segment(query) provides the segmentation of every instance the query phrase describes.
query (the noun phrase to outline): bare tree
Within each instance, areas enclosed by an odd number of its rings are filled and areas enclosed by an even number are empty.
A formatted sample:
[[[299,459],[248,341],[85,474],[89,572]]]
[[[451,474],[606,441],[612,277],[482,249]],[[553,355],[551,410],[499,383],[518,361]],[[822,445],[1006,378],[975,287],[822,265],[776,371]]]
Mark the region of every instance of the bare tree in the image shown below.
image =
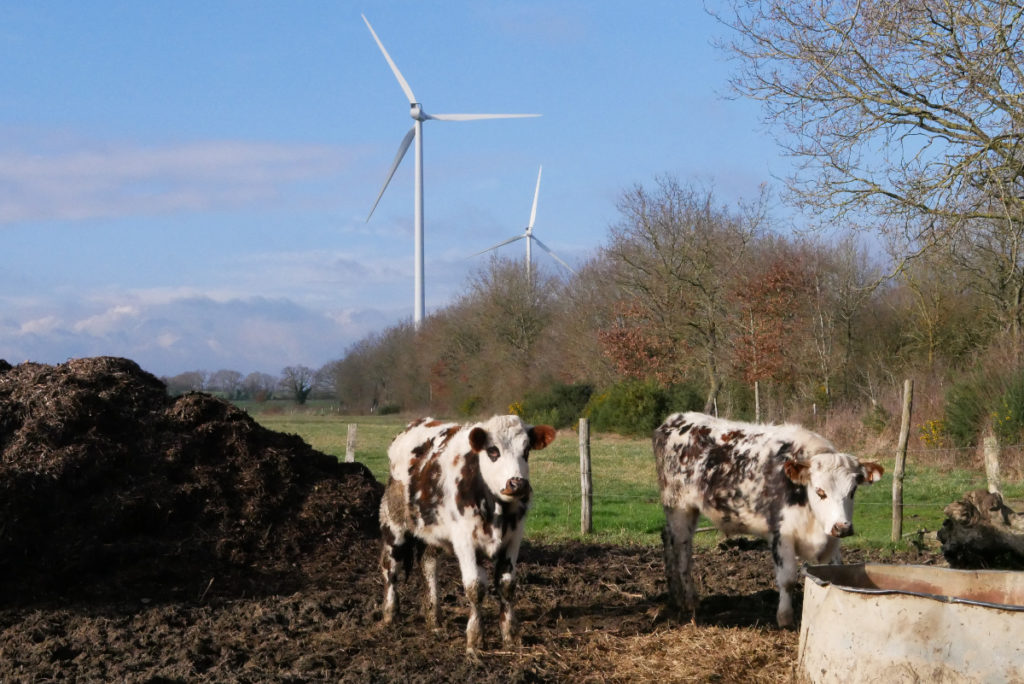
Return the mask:
[[[423,334],[418,334],[411,321],[407,321],[361,339],[347,350],[344,358],[325,369],[325,383],[333,381],[336,397],[352,411],[373,413],[384,407],[400,406],[407,409],[425,408],[429,402],[429,386],[427,380],[426,361],[421,362],[422,339],[432,327],[438,325],[433,314],[422,323]]]
[[[903,271],[899,277],[900,291],[906,301],[900,313],[906,320],[903,336],[907,341],[907,351],[919,357],[918,361],[930,370],[945,369],[992,338],[992,334],[1001,325],[993,318],[991,306],[986,306],[966,271],[955,266],[947,253],[933,253],[916,260]]]
[[[242,382],[242,390],[250,399],[258,401],[267,401],[273,397],[273,393],[277,385],[277,380],[268,373],[254,372],[247,375]]]
[[[729,297],[733,328],[731,349],[735,371],[754,389],[755,421],[760,422],[763,415],[771,415],[761,411],[762,382],[767,380],[779,387],[788,389],[795,386],[807,365],[805,352],[813,324],[813,317],[807,304],[812,298],[814,276],[809,255],[802,245],[779,239],[763,239],[755,247],[745,269],[740,269]]]
[[[722,384],[725,337],[723,323],[726,318],[727,295],[748,247],[764,226],[766,198],[764,193],[754,202],[732,212],[718,206],[712,190],[682,185],[672,177],[661,177],[654,193],[638,186],[624,194],[619,204],[621,221],[611,229],[610,242],[604,253],[615,265],[616,281],[628,299],[620,317],[620,330],[608,338],[613,354],[638,345],[649,350],[652,363],[657,362],[661,381],[677,381],[696,363],[703,366],[709,386],[705,410],[712,411]]]
[[[192,391],[202,391],[206,386],[208,373],[206,371],[196,370],[181,373],[169,378],[162,378],[168,389],[168,393],[172,395],[177,395]]]
[[[793,199],[827,219],[843,218],[850,223],[867,222],[892,241],[899,270],[911,258],[940,245],[953,257],[969,255],[970,260],[953,260],[980,277],[1005,327],[1017,341],[1024,335],[1024,271],[1021,250],[1024,227],[1024,8],[1017,0],[833,0],[800,4],[785,0],[732,0],[730,15],[722,19],[737,32],[727,46],[739,58],[740,68],[733,84],[737,92],[763,100],[767,120],[776,125],[779,141],[800,163],[788,184]]]
[[[312,369],[302,365],[285,367],[282,371],[280,383],[283,388],[292,395],[297,404],[304,404],[315,386],[316,374]]]
[[[839,375],[848,381],[856,344],[860,337],[857,330],[858,316],[877,291],[876,284],[882,280],[880,266],[872,262],[866,249],[852,234],[828,247],[818,245],[813,248],[813,263],[810,269],[814,279],[812,304],[813,314],[813,356],[817,361],[817,375],[821,385],[821,396],[826,406],[832,402],[835,391],[834,380]]]
[[[986,308],[991,320],[1001,329],[1008,331],[1015,340],[1020,340],[1024,331],[1024,222],[1006,221],[974,221],[946,243],[947,248],[941,259],[957,269],[965,285],[982,296],[989,303]]]
[[[207,382],[207,390],[223,392],[228,399],[235,399],[242,388],[243,377],[240,372],[226,369],[222,369],[211,374]]]
[[[556,293],[556,279],[536,267],[532,275],[526,271],[519,260],[502,259],[496,256],[491,258],[488,267],[477,272],[470,280],[470,297],[476,304],[478,324],[483,326],[487,336],[501,348],[503,355],[509,355],[520,371],[528,361],[534,347],[550,320],[552,313],[552,301]]]

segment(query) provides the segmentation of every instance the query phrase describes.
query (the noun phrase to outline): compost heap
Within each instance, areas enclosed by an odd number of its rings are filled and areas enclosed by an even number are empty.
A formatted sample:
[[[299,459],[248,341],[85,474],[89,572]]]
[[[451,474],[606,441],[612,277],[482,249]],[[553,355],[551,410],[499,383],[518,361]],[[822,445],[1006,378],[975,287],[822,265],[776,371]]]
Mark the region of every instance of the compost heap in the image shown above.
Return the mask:
[[[380,485],[361,463],[345,463],[316,451],[298,437],[269,431],[229,403],[199,392],[168,398],[164,384],[128,359],[104,357],[73,360],[56,366],[26,363],[14,367],[0,359],[0,600],[5,603],[84,595],[173,600],[211,595],[236,596],[297,590],[313,579],[341,575],[375,556]]]

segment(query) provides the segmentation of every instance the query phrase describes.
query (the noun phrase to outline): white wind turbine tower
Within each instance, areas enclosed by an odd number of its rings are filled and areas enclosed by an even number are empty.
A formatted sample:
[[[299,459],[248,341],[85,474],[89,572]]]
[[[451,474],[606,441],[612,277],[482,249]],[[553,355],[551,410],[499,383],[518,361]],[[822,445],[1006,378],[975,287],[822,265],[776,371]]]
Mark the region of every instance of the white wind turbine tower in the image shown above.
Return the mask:
[[[423,202],[422,123],[427,120],[462,121],[485,119],[536,117],[540,114],[426,114],[407,83],[364,14],[363,19],[410,103],[410,114],[414,121],[413,126],[404,137],[375,202],[367,218],[368,222],[395,172],[405,155],[412,141],[415,140],[414,207],[414,325],[418,329],[424,316]]]
[[[476,256],[496,249],[521,239],[526,239],[526,258],[527,280],[531,280],[531,242],[534,242],[565,268],[575,275],[574,270],[533,234],[536,216],[542,170],[542,165],[539,169],[529,223],[523,233],[499,243],[473,255]]]

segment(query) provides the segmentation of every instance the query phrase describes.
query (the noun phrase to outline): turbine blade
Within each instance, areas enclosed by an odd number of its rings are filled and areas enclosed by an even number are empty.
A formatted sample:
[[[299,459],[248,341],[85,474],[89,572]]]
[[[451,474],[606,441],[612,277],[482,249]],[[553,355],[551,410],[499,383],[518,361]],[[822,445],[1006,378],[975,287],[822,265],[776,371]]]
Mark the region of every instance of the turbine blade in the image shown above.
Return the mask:
[[[539,239],[531,235],[530,237],[546,252],[554,259],[576,276],[576,273],[566,262],[559,257]]]
[[[535,222],[539,193],[540,182],[541,180],[542,166],[540,166],[537,180],[531,213],[529,223],[527,228],[527,232],[532,232]]]
[[[449,121],[464,121],[488,119],[523,118],[539,117],[541,114],[436,114],[432,115],[426,114],[426,118],[431,119]]]
[[[403,90],[410,103],[414,105],[417,101],[409,85],[390,56],[365,15],[361,15],[368,28]]]
[[[503,246],[524,238],[528,236],[522,234],[506,240],[499,243],[474,254],[471,257],[480,255],[486,252],[494,250]]]
[[[372,216],[381,198],[389,184],[395,172],[405,155],[415,135],[415,126],[410,129],[401,142],[397,153],[390,168],[385,180],[366,220],[368,222]]]

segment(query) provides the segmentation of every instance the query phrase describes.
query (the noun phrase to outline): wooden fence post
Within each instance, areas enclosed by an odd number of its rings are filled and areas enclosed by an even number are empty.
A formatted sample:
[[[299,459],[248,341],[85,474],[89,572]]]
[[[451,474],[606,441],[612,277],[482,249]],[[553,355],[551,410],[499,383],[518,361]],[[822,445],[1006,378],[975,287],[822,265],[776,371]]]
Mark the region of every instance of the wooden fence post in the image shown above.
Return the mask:
[[[754,380],[754,385],[755,414],[755,423],[761,423],[761,409],[760,402],[759,381]]]
[[[1000,469],[999,463],[1000,459],[1000,448],[997,438],[993,435],[987,435],[984,439],[984,449],[985,465],[989,492],[1001,494]]]
[[[892,542],[899,542],[902,536],[903,494],[903,481],[910,427],[913,396],[913,380],[907,379],[904,384],[901,428],[897,447],[893,477],[893,488],[892,527],[891,538]]]
[[[579,423],[579,443],[581,487],[581,534],[588,534],[592,532],[592,488],[590,443],[589,424],[586,418],[580,418]]]
[[[357,424],[348,424],[347,433],[346,449],[345,462],[354,462],[355,458],[355,453],[357,434]]]

